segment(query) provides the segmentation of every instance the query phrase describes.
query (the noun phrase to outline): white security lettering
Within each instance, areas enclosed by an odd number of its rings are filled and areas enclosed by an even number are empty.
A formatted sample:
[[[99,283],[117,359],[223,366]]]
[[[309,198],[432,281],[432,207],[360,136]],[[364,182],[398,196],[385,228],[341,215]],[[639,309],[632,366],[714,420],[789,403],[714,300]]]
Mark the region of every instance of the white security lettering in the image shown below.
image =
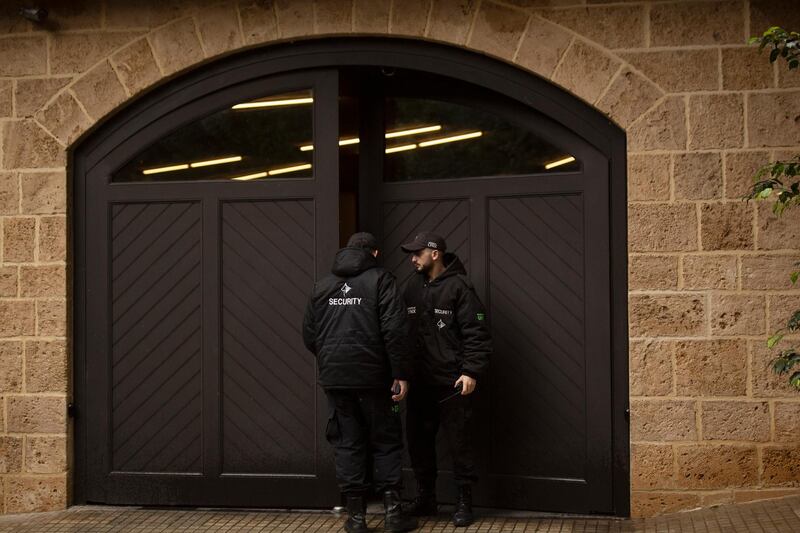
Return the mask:
[[[434,314],[447,315],[452,315],[453,311],[451,310],[444,309],[440,309],[434,308]]]
[[[416,314],[416,307],[414,306],[410,307],[407,307],[407,314]]]
[[[351,298],[329,298],[329,305],[361,305],[362,298],[358,297]]]

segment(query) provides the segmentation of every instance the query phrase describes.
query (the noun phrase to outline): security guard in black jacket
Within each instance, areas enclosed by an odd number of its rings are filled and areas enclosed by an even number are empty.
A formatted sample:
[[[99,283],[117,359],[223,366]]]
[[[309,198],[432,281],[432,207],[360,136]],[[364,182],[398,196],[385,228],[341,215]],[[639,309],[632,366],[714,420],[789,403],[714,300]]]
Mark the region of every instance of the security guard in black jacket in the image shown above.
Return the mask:
[[[398,403],[406,396],[412,367],[408,342],[408,325],[403,304],[397,289],[394,276],[376,264],[377,242],[370,233],[356,233],[336,255],[331,274],[316,283],[306,309],[303,327],[304,345],[317,356],[319,383],[326,393],[330,409],[326,437],[334,448],[336,472],[341,491],[346,496],[348,516],[344,529],[349,532],[368,532],[365,511],[365,496],[371,488],[367,474],[368,463],[373,465],[373,481],[384,497],[385,514],[384,529],[395,533],[416,528],[417,520],[403,512],[400,496],[402,477],[402,427]]]
[[[445,240],[437,234],[424,231],[400,248],[410,254],[417,274],[410,279],[404,290],[404,298],[412,329],[412,339],[416,339],[415,386],[408,396],[407,432],[410,457],[417,484],[417,496],[408,512],[419,516],[436,514],[437,508],[435,486],[437,473],[436,452],[436,434],[440,426],[444,430],[453,464],[454,476],[458,491],[453,521],[456,526],[469,526],[473,521],[471,487],[476,480],[474,451],[472,435],[472,393],[487,368],[491,351],[491,339],[484,309],[469,280],[463,265],[455,254],[447,253]]]

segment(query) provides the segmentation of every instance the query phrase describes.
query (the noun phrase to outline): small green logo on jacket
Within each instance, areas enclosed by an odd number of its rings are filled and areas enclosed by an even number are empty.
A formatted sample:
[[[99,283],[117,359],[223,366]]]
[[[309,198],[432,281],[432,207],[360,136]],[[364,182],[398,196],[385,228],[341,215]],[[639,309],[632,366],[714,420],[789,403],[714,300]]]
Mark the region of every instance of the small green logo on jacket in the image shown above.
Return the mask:
[[[485,318],[485,313],[477,313],[476,318],[478,319],[476,320],[483,321]]]

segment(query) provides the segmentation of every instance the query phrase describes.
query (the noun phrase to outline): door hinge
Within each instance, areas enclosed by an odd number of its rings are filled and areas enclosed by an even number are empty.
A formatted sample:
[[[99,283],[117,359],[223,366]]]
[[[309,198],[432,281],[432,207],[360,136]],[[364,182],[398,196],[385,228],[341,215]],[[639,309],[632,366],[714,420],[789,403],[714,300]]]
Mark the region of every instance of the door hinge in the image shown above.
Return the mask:
[[[74,403],[69,402],[67,406],[67,416],[70,418],[75,418],[76,416],[76,408],[74,404]]]

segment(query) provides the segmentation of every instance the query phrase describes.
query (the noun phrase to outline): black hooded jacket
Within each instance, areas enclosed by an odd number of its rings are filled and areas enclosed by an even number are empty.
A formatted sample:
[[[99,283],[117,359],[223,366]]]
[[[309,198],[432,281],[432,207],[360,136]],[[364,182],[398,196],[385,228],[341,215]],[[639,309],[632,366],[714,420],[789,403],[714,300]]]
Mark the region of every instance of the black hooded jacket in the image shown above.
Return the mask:
[[[306,347],[317,356],[320,385],[324,388],[387,388],[393,379],[409,380],[412,369],[408,338],[408,323],[405,317],[405,310],[393,275],[378,265],[370,252],[362,248],[347,247],[337,251],[331,274],[316,283],[307,306],[303,326],[303,336]]]
[[[431,385],[452,386],[461,374],[480,379],[488,367],[491,350],[491,339],[484,309],[471,284],[467,278],[464,266],[455,254],[446,253],[444,259],[446,270],[431,282],[423,273],[412,276],[404,288],[404,298],[415,344],[415,380]]]

